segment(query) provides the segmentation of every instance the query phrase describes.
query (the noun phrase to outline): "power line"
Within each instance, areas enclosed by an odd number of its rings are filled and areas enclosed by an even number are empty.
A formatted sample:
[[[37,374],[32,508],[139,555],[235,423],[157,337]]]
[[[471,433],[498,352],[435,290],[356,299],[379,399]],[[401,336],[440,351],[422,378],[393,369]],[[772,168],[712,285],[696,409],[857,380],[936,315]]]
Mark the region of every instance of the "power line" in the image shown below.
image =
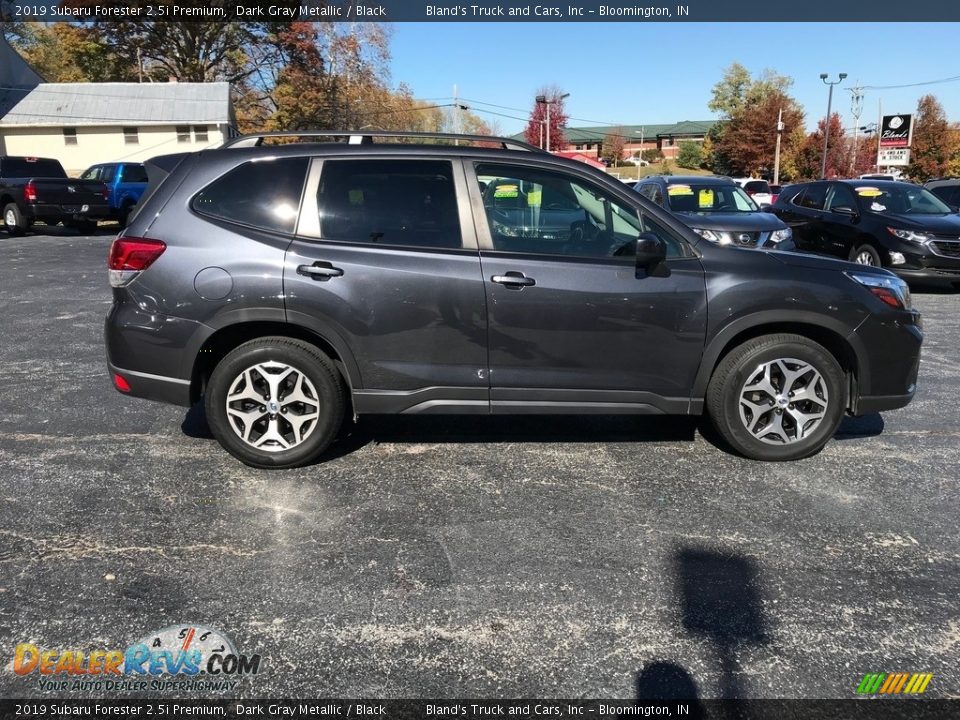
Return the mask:
[[[960,75],[941,79],[899,85],[879,86],[864,86],[860,89],[878,90],[897,89],[915,87],[929,85],[960,81]]]

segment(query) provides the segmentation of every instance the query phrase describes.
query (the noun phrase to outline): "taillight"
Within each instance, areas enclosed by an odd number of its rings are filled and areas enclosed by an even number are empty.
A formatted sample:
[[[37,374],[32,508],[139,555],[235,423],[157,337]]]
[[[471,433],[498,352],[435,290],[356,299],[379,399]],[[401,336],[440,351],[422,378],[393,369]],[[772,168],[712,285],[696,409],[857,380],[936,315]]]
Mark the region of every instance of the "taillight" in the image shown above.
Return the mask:
[[[130,283],[138,274],[146,269],[155,262],[166,249],[166,244],[161,241],[152,239],[135,237],[120,237],[113,241],[109,252],[108,267],[111,287],[122,287]]]
[[[116,389],[121,392],[128,393],[131,391],[131,387],[126,379],[120,375],[115,373],[113,376],[113,383]]]
[[[102,196],[105,201],[109,201],[109,190],[107,186],[105,184],[101,184],[101,192]]]
[[[36,187],[31,179],[24,188],[23,192],[24,200],[29,203],[36,202],[37,198]]]

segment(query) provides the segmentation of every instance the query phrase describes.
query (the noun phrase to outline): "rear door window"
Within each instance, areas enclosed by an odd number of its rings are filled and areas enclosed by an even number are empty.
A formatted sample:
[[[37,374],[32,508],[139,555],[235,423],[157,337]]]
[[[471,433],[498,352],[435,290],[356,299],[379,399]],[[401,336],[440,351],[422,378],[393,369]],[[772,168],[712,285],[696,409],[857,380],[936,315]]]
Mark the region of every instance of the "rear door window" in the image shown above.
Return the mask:
[[[308,162],[306,157],[285,158],[269,158],[251,161],[238,166],[216,180],[195,196],[192,203],[193,210],[200,214],[260,229],[292,234],[296,226]]]
[[[815,210],[822,210],[824,207],[825,198],[828,186],[824,183],[818,183],[809,186],[805,189],[802,195],[795,198],[794,203],[805,208]]]
[[[828,203],[827,210],[834,211],[839,207],[843,207],[853,211],[857,211],[858,205],[853,192],[847,185],[837,183],[833,186]]]
[[[451,161],[391,159],[387,160],[329,160],[324,162],[317,197],[320,219],[320,236],[326,240],[393,246],[431,248],[462,248],[462,238]]]

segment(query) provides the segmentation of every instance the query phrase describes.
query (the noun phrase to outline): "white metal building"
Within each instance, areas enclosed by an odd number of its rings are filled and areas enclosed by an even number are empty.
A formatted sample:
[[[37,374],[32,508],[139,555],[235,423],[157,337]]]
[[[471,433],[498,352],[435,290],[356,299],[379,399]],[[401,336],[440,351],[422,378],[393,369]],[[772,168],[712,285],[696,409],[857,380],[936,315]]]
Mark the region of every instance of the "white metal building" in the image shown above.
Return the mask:
[[[93,164],[123,160],[142,161],[154,156],[215,146],[234,134],[235,121],[229,83],[45,83],[1,37],[0,40],[0,154],[57,158],[72,176]]]

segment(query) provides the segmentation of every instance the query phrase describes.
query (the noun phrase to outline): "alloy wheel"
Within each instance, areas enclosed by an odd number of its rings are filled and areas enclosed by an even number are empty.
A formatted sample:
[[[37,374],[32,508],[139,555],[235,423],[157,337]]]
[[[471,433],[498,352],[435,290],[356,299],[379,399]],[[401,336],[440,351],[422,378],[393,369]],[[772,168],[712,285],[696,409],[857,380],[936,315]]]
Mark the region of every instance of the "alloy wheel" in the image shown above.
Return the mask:
[[[315,386],[301,370],[284,363],[268,361],[251,366],[239,374],[230,385],[225,402],[227,417],[231,428],[242,441],[251,447],[268,452],[278,452],[290,450],[302,444],[316,428],[320,412],[319,397]]]
[[[748,377],[739,393],[739,415],[744,426],[756,439],[769,444],[782,445],[795,443],[809,437],[820,425],[827,413],[829,398],[826,382],[820,372],[810,363],[792,358],[781,358],[760,364]]]

